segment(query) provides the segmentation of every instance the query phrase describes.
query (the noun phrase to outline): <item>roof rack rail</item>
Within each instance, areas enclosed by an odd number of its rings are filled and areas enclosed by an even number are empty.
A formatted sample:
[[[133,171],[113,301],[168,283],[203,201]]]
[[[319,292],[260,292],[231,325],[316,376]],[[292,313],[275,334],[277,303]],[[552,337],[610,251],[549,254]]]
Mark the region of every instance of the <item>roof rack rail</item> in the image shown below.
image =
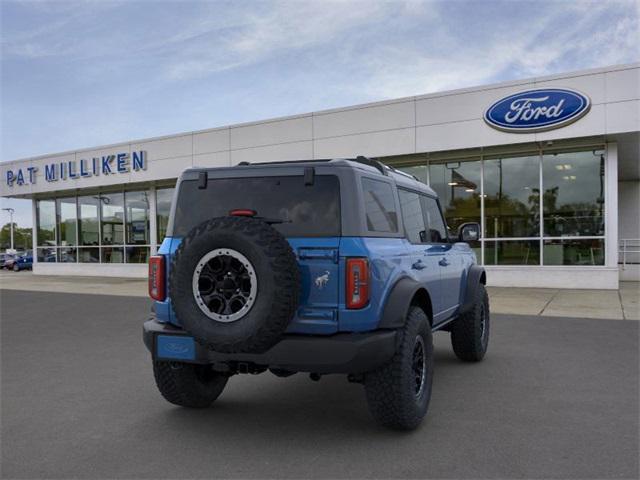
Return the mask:
[[[353,161],[367,165],[371,166],[379,170],[382,174],[386,176],[387,174],[386,168],[391,168],[376,159],[372,159],[364,156],[357,156]]]

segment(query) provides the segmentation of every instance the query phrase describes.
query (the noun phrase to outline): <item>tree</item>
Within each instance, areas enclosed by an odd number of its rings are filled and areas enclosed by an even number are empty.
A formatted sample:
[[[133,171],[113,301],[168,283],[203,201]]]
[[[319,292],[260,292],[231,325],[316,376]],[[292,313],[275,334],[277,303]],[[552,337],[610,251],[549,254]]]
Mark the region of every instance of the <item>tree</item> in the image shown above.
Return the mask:
[[[14,221],[14,248],[20,250],[32,250],[32,228],[20,228]],[[0,248],[3,250],[10,248],[10,236],[11,224],[7,222],[0,230]]]

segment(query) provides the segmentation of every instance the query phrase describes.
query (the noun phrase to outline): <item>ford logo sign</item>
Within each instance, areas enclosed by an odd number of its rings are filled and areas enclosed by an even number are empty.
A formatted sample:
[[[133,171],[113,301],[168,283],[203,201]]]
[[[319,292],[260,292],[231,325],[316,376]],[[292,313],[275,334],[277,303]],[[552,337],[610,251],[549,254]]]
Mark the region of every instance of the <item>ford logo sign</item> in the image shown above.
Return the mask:
[[[535,89],[521,92],[504,98],[496,102],[487,109],[484,115],[485,121],[492,127],[503,131],[528,133],[542,131],[562,127],[579,119],[589,111],[591,103],[589,97],[575,90],[563,89]]]
[[[177,354],[184,354],[188,352],[190,348],[186,345],[181,343],[174,342],[170,342],[172,343],[167,343],[165,346],[166,350],[172,353]]]

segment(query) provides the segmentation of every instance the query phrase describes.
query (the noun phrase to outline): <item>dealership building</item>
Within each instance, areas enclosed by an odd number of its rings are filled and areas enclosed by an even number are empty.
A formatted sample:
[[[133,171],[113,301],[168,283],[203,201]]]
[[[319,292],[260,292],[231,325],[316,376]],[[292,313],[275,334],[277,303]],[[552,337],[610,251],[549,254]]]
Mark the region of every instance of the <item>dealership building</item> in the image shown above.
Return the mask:
[[[482,224],[482,239],[472,245],[487,271],[489,284],[509,286],[616,289],[620,280],[640,280],[640,64],[629,64],[442,92],[147,139],[0,163],[0,196],[33,200],[34,274],[145,277],[147,258],[155,252],[164,237],[176,179],[185,168],[229,166],[237,163],[359,157],[375,157],[428,183],[439,194],[442,208],[452,231],[465,222],[476,221]]]

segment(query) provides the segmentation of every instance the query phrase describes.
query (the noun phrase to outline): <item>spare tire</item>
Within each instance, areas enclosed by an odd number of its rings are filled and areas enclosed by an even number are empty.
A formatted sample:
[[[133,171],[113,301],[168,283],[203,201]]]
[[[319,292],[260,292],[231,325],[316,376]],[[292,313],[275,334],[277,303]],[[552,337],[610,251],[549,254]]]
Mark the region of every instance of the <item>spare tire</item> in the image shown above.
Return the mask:
[[[295,255],[286,239],[270,225],[258,219],[246,217],[221,217],[212,219],[193,228],[183,240],[174,255],[170,271],[170,296],[174,310],[184,329],[200,343],[215,351],[226,353],[262,353],[278,342],[297,309],[300,286],[300,276]]]

